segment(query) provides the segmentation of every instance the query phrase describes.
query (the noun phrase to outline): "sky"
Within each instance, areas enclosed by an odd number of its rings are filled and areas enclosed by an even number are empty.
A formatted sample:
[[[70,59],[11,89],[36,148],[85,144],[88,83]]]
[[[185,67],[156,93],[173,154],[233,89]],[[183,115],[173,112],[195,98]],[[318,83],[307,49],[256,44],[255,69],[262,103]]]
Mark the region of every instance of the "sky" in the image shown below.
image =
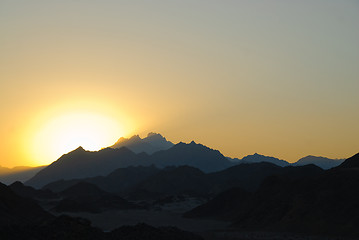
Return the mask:
[[[175,1],[118,1],[102,0],[24,1],[2,0],[0,4],[0,166],[11,167],[21,165],[31,166],[48,164],[80,145],[89,150],[95,150],[112,145],[118,138],[139,134],[143,137],[149,132],[159,132],[172,142],[189,142],[193,140],[220,151],[226,156],[241,158],[247,154],[259,153],[293,162],[307,155],[325,156],[332,158],[345,158],[359,152],[359,2],[355,0],[318,0],[288,1],[282,0],[200,1],[187,0]]]

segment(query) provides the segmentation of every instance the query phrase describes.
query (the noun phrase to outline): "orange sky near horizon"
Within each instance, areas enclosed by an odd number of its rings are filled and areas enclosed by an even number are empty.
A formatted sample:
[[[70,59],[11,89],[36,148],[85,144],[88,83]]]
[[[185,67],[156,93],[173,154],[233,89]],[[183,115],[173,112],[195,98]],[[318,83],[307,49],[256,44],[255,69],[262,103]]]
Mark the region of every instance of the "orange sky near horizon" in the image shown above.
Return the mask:
[[[247,154],[259,153],[293,162],[307,155],[314,155],[335,158],[345,158],[359,152],[359,67],[359,3],[354,1],[319,0],[290,2],[281,0],[227,1],[88,1],[5,1],[0,1],[0,135],[0,166],[39,165],[51,163],[63,154],[81,145],[87,150],[96,150],[113,144],[119,138],[139,134],[144,137],[148,132],[158,132],[174,143],[195,141],[219,150],[226,156],[243,158]]]

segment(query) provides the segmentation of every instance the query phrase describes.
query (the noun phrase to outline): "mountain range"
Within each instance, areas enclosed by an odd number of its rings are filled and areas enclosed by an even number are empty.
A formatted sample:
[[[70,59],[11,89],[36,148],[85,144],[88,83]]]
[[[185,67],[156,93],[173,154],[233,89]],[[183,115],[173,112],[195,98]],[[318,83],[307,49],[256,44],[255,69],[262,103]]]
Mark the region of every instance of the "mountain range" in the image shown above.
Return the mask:
[[[255,192],[250,192],[246,191],[241,188],[233,188],[218,195],[206,203],[186,213],[185,216],[191,218],[208,218],[224,220],[232,222],[232,227],[247,231],[268,231],[336,235],[347,236],[345,235],[358,236],[359,232],[358,224],[359,208],[358,209],[359,195],[357,189],[359,185],[359,153],[347,159],[339,166],[319,174],[297,179],[291,179],[283,175],[275,175],[267,177]]]
[[[340,164],[344,162],[345,159],[331,159],[324,157],[313,156],[309,155],[298,160],[298,161],[292,164],[295,166],[302,166],[308,164],[314,164],[326,170],[332,168],[339,166]]]
[[[108,148],[95,152],[86,151],[81,147],[69,153],[64,155],[47,167],[38,172],[35,176],[26,182],[28,186],[41,187],[51,182],[63,179],[85,178],[99,176],[104,176],[110,173],[116,169],[131,166],[146,166],[155,165],[159,167],[188,165],[199,168],[203,171],[208,172],[221,170],[234,165],[218,151],[214,150],[202,145],[192,142],[189,144],[179,143],[167,150],[162,150],[150,155],[142,153],[136,154],[126,147],[116,148]]]
[[[179,207],[186,218],[199,219],[211,219],[228,222],[232,230],[237,231],[273,232],[307,234],[324,234],[340,237],[344,236],[359,237],[358,212],[359,193],[355,190],[359,187],[359,153],[343,161],[319,157],[308,156],[294,164],[272,157],[255,154],[239,159],[230,159],[224,156],[218,151],[192,141],[191,143],[178,143],[165,150],[154,151],[150,154],[138,149],[137,154],[125,146],[118,148],[106,148],[96,152],[86,151],[80,147],[42,169],[24,185],[19,181],[7,186],[0,184],[0,239],[22,239],[26,236],[30,239],[72,239],[73,233],[77,233],[77,239],[126,239],[127,234],[132,231],[147,231],[170,237],[168,230],[142,225],[126,228],[122,227],[107,233],[91,226],[88,221],[64,216],[56,217],[59,213],[83,214],[87,213],[93,215],[105,213],[118,215],[119,211],[142,211],[151,213],[152,210],[160,211],[172,205]],[[157,139],[161,142],[167,141],[158,134],[151,134],[147,138]],[[180,230],[174,229],[184,239],[199,239],[194,235],[181,235]],[[38,204],[50,211],[46,212]],[[133,239],[138,239],[139,235],[134,235]],[[62,236],[52,235],[56,232]]]
[[[235,158],[231,158],[227,157],[227,159],[234,163],[234,164],[247,163],[270,162],[279,166],[287,166],[292,165],[297,166],[301,166],[309,164],[313,164],[318,166],[326,170],[337,166],[341,164],[345,159],[332,159],[324,157],[316,156],[309,155],[300,159],[294,163],[290,163],[284,160],[269,156],[265,156],[257,153],[245,156],[241,159]],[[135,153],[139,153],[143,152],[151,155],[156,152],[162,150],[167,150],[175,145],[160,134],[151,132],[143,139],[138,136],[140,135],[135,135],[130,138],[121,138],[110,148],[115,148],[126,147]]]
[[[188,144],[182,143],[174,144],[158,133],[150,133],[144,138],[140,138],[137,134],[129,138],[120,138],[115,144],[108,148],[103,149],[97,152],[86,151],[81,147],[67,154],[65,154],[59,159],[48,166],[34,167],[17,167],[12,169],[0,167],[0,181],[6,184],[10,184],[16,181],[20,181],[36,187],[40,187],[50,182],[62,179],[69,179],[99,176],[100,175],[104,176],[118,168],[130,166],[137,166],[141,165],[146,166],[153,164],[159,167],[187,165],[198,168],[205,172],[217,171],[238,164],[248,163],[269,162],[281,166],[299,166],[309,164],[313,164],[325,169],[329,169],[338,166],[344,159],[331,159],[323,157],[307,156],[292,164],[284,160],[255,153],[255,154],[246,156],[241,159],[225,157],[220,152],[194,142]]]
[[[25,184],[36,187],[41,187],[49,183],[60,180],[78,179],[94,177],[107,175],[116,169],[131,166],[147,166],[154,165],[160,168],[171,166],[181,166],[185,165],[195,167],[206,173],[219,171],[238,164],[251,163],[268,162],[280,166],[290,166],[291,164],[283,160],[258,154],[249,155],[241,159],[230,159],[224,156],[218,151],[196,143],[193,140],[190,144],[182,143],[174,144],[166,140],[162,135],[154,133],[149,133],[147,137],[142,139],[136,135],[128,139],[121,138],[116,144],[111,147],[94,152],[87,151],[80,147],[73,151],[60,157],[59,159],[40,171]],[[299,166],[307,164],[314,164],[325,169],[339,165],[342,161],[319,157],[308,156],[292,165]],[[129,147],[136,150],[136,153],[130,150]]]
[[[219,193],[234,187],[239,187],[251,192],[255,192],[264,179],[269,176],[276,175],[286,176],[290,179],[295,179],[318,175],[322,173],[322,169],[314,165],[280,167],[274,164],[262,162],[261,163],[245,164],[238,165],[216,172],[210,173],[206,173],[196,168],[188,166],[168,167],[160,169],[153,166],[143,167],[144,166],[122,168],[118,169],[106,176],[102,176],[89,178],[56,181],[48,184],[43,187],[44,190],[50,190],[56,193],[60,193],[73,186],[79,183],[84,182],[92,184],[105,191],[125,197],[134,200],[157,200],[165,197],[182,195],[194,197],[209,198]]]

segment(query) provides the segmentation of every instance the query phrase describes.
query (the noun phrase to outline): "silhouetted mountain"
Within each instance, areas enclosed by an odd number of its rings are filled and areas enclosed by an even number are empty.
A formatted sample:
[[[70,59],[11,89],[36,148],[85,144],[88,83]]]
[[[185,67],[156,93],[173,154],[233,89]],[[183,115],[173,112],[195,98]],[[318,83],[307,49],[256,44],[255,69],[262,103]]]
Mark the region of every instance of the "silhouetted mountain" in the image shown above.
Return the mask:
[[[10,188],[5,185],[0,183],[0,229],[7,226],[20,225],[32,225],[39,224],[44,221],[52,218],[52,216],[46,212],[39,206],[33,201],[19,196],[13,192]]]
[[[340,168],[344,169],[347,168],[359,168],[359,153],[358,153],[353,156],[347,159],[341,164],[337,167]]]
[[[219,194],[215,197],[206,203],[195,208],[190,211],[185,213],[183,217],[194,218],[204,218],[211,219],[224,220],[228,221],[232,220],[245,211],[248,202],[252,197],[253,194],[244,190],[240,188],[232,188]]]
[[[134,167],[132,166],[125,168],[120,168],[114,171],[105,177],[101,176],[97,177],[80,179],[64,180],[56,181],[48,184],[43,187],[43,189],[49,189],[54,192],[60,192],[80,182],[86,182],[91,183],[106,191],[123,195],[129,191],[133,186],[137,184],[160,171],[161,170],[152,165],[147,167],[141,166]]]
[[[308,174],[301,178],[290,178],[292,174],[271,176],[267,177],[256,192],[250,196],[243,194],[243,190],[237,189],[222,193],[215,198],[211,200],[206,204],[196,208],[186,214],[187,217],[202,217],[221,219],[233,219],[233,227],[239,228],[243,230],[258,231],[269,231],[292,232],[310,234],[343,235],[359,236],[358,220],[359,212],[358,201],[359,203],[359,194],[357,190],[359,183],[359,169],[356,167],[359,160],[359,154],[347,159],[347,167],[339,167],[322,172],[321,174],[313,175]],[[233,207],[229,209],[220,206],[233,203]],[[223,211],[218,211],[214,210],[216,206]]]
[[[169,168],[162,170],[157,174],[144,180],[140,183],[134,186],[132,191],[130,197],[137,199],[152,198],[157,198],[172,195],[187,195],[197,197],[208,197],[234,187],[239,187],[249,191],[255,191],[266,177],[274,175],[282,175],[292,179],[314,176],[321,174],[324,170],[314,165],[309,165],[297,167],[289,166],[283,168],[273,164],[262,162],[263,163],[245,164],[238,165],[218,172],[205,174],[196,168],[185,166],[174,168]]]
[[[24,184],[36,187],[41,187],[51,182],[63,179],[83,178],[107,175],[114,170],[121,167],[125,167],[137,164],[139,160],[138,156],[125,147],[118,149],[107,148],[96,152],[85,151],[82,147],[77,148],[77,149],[62,156],[57,160],[39,172],[32,178]]]
[[[358,209],[359,194],[356,190],[359,185],[359,177],[358,173],[350,174],[344,171],[332,171],[324,174],[315,178],[292,182],[288,182],[287,179],[268,179],[257,193],[255,198],[251,200],[251,205],[246,213],[238,216],[235,225],[241,228],[282,231],[313,233],[347,235],[359,235],[358,222],[359,207]]]
[[[51,191],[47,189],[45,190],[38,190],[33,188],[29,186],[25,186],[25,185],[18,181],[8,186],[13,191],[18,195],[26,198],[37,199],[52,199],[58,197],[58,196]]]
[[[313,156],[309,155],[300,159],[296,162],[291,165],[296,166],[301,166],[309,164],[313,164],[326,170],[340,165],[343,161],[344,163],[344,159],[329,159],[329,158]]]
[[[177,144],[171,148],[165,151],[161,151],[157,152],[150,156],[150,162],[155,165],[159,167],[174,166],[181,166],[185,165],[190,166],[197,168],[205,172],[211,172],[221,170],[234,165],[217,150],[211,149],[201,144],[196,144],[193,140],[190,144],[182,143],[182,142]]]
[[[56,206],[54,210],[58,212],[91,212],[95,213],[111,209],[125,209],[138,208],[138,206],[129,202],[122,198],[114,194],[109,193],[102,190],[95,185],[88,183],[84,182],[80,182],[67,189],[58,194],[64,197]]]
[[[98,177],[81,179],[63,180],[51,183],[45,186],[44,189],[50,189],[55,192],[61,191],[81,181],[91,183],[106,191],[118,194],[139,200],[148,199],[159,199],[167,196],[180,195],[186,195],[196,197],[208,197],[233,187],[240,187],[248,191],[255,191],[263,180],[268,176],[279,174],[288,176],[292,179],[317,175],[324,171],[315,165],[309,165],[297,167],[290,166],[282,168],[274,164],[262,162],[263,163],[242,164],[217,172],[206,174],[196,168],[187,166],[171,167],[167,167],[161,170],[153,166],[147,167],[135,167],[121,168],[117,170],[105,177]]]
[[[213,188],[217,190],[213,193],[218,193],[231,188],[235,187],[239,187],[244,189],[248,191],[255,191],[263,180],[265,178],[272,175],[279,174],[283,169],[283,168],[271,163],[265,162],[261,162],[259,163],[253,163],[251,164],[245,163],[234,166],[218,172],[210,173],[209,176],[213,184]]]
[[[179,167],[169,167],[160,171],[156,174],[147,178],[140,183],[134,186],[130,194],[130,198],[140,199],[153,198],[157,198],[169,195],[174,195],[185,194],[193,196],[202,196],[208,194],[210,189],[211,185],[207,178],[206,174],[199,170],[199,169],[187,166],[181,166]]]
[[[28,180],[34,176],[41,170],[45,168],[47,166],[32,167],[20,166],[12,168],[5,168],[0,166],[0,182],[1,182],[8,185],[16,181],[19,181],[24,182]]]
[[[80,182],[76,184],[61,192],[60,195],[69,198],[80,198],[84,197],[91,198],[97,198],[106,195],[108,195],[108,193],[102,190],[96,186],[92,184],[84,182]]]
[[[166,150],[170,148],[175,145],[171,142],[166,140],[161,134],[155,133],[149,133],[146,138],[141,139],[138,135],[135,135],[128,139],[122,137],[110,148],[117,148],[126,147],[133,151],[133,152],[138,153],[144,152],[148,154],[152,154],[155,152],[162,150]]]
[[[100,176],[105,176],[116,169],[131,166],[146,166],[155,165],[162,168],[168,166],[179,166],[186,165],[198,168],[205,172],[211,172],[221,170],[234,165],[218,151],[209,148],[203,145],[192,142],[190,144],[180,143],[167,150],[158,151],[150,156],[142,153],[137,155],[125,147],[117,149],[108,148],[95,152],[86,151],[80,147],[75,150],[64,155],[41,171],[24,184],[39,188],[51,182],[62,180],[79,179]],[[157,138],[157,135],[152,135],[151,138]]]
[[[240,163],[251,163],[268,162],[282,167],[291,165],[287,161],[278,159],[278,158],[266,156],[255,153],[256,154],[246,156],[242,158],[239,162]]]
[[[259,162],[261,163],[243,164],[237,165],[221,171],[208,174],[213,184],[214,193],[218,193],[225,190],[235,187],[239,187],[247,191],[255,191],[260,185],[263,180],[267,177],[273,175],[284,175],[294,179],[295,178],[299,178],[307,176],[312,176],[317,175],[323,172],[323,170],[317,166],[311,165],[296,167],[289,166],[287,167],[280,167],[274,164],[266,162]]]

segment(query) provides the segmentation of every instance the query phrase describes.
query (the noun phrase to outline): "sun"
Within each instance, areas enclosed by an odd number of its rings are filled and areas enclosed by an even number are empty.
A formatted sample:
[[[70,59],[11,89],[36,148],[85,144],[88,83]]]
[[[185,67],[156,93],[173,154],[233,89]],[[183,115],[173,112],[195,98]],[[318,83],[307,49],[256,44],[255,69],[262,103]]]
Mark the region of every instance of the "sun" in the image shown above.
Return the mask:
[[[80,146],[87,150],[95,151],[113,144],[120,137],[124,135],[124,130],[119,122],[103,114],[89,111],[74,111],[70,112],[64,113],[46,121],[43,125],[39,126],[32,139],[32,146],[31,146],[35,160],[38,164],[47,164],[59,158],[61,155],[73,150]]]

